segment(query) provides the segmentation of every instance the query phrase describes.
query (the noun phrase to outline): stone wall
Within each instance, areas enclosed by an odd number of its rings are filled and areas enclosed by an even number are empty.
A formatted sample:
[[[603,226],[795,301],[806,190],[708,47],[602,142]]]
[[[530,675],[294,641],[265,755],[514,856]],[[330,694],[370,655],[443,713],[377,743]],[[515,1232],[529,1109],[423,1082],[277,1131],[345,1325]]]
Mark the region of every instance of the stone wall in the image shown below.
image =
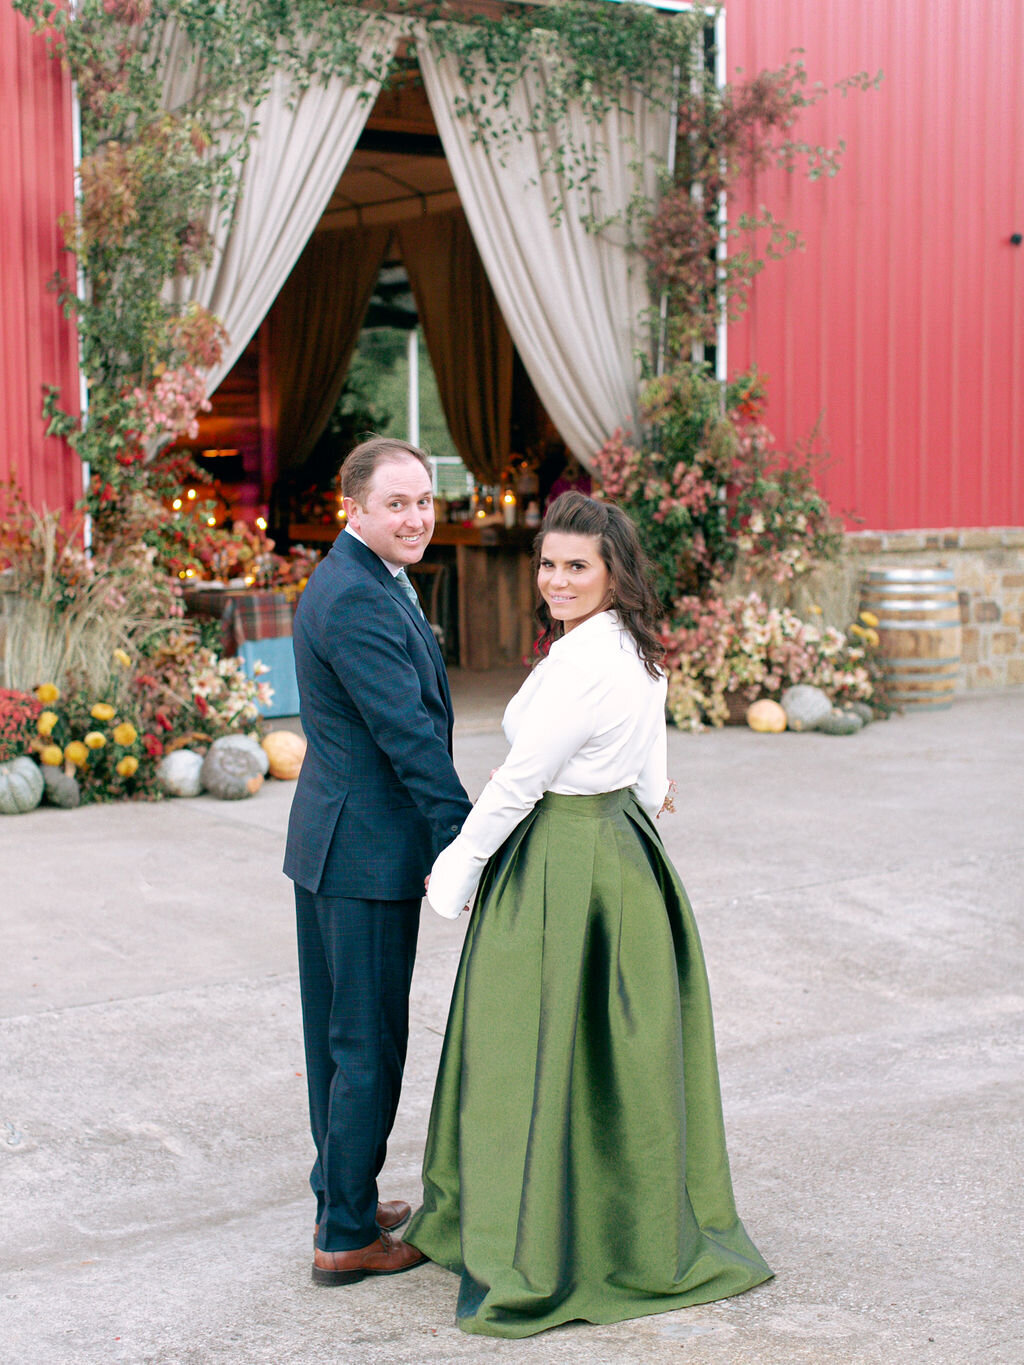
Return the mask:
[[[852,533],[847,536],[847,551],[865,567],[888,567],[899,563],[951,567],[959,594],[963,632],[960,690],[1024,685],[1024,528],[996,528]]]

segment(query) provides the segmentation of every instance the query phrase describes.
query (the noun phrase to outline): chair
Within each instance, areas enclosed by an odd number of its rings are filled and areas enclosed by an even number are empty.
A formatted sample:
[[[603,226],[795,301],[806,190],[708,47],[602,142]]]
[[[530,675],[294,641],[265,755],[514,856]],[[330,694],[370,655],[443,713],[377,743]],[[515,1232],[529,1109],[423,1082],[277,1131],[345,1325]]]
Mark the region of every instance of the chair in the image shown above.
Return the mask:
[[[450,631],[449,608],[447,590],[448,566],[442,563],[421,562],[407,566],[407,572],[417,593],[426,618],[436,638],[443,658],[447,661],[446,644]]]
[[[292,636],[243,641],[238,650],[247,677],[256,680],[255,665],[258,661],[269,670],[262,678],[273,688],[273,698],[267,705],[257,704],[260,713],[267,718],[297,715],[299,711],[299,698]]]

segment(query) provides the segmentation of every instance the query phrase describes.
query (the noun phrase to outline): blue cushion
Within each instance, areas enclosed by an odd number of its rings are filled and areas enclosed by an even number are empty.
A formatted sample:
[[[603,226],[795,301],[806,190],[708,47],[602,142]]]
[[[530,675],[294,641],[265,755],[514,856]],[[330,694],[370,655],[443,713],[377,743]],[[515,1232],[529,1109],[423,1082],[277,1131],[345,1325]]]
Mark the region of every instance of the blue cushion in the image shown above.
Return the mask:
[[[268,718],[299,715],[299,697],[295,666],[293,641],[291,636],[283,636],[254,641],[246,641],[238,648],[247,677],[255,678],[254,667],[258,661],[270,671],[260,675],[260,680],[268,682],[273,690],[273,696],[268,706],[259,705],[260,713]]]

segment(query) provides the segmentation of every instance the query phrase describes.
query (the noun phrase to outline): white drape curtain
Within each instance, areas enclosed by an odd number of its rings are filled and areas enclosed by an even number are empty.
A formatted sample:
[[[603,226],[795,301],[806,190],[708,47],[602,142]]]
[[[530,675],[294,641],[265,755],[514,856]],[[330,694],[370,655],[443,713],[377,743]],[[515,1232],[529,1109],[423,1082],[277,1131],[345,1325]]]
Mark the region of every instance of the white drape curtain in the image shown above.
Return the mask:
[[[297,93],[283,75],[276,73],[268,99],[252,115],[258,125],[244,165],[231,213],[222,215],[214,231],[214,251],[211,264],[196,276],[180,281],[173,295],[177,302],[198,301],[221,319],[230,338],[219,366],[207,375],[207,390],[212,393],[237,360],[266,315],[317,224],[361,134],[380,88],[380,78],[354,85],[339,77]],[[182,40],[171,34],[166,65],[165,107],[174,108],[201,76],[195,65],[184,66]],[[389,53],[402,30],[386,15],[369,18],[363,30],[363,60],[376,62],[383,77]]]
[[[616,427],[634,424],[639,374],[636,352],[650,353],[650,330],[638,320],[651,306],[644,259],[630,248],[629,229],[621,216],[598,233],[588,231],[581,220],[621,214],[638,193],[653,202],[658,189],[658,157],[664,166],[671,116],[636,94],[623,112],[611,111],[598,125],[577,110],[569,112],[573,139],[596,152],[600,162],[595,179],[586,186],[570,188],[544,166],[543,138],[529,133],[509,144],[501,158],[490,150],[473,114],[455,115],[466,89],[454,58],[441,56],[419,28],[417,53],[428,97],[472,233],[500,307],[532,383],[568,447],[585,466]],[[531,74],[520,81],[513,96],[513,112],[526,124],[546,76]],[[549,210],[558,201],[565,206],[556,225]],[[561,135],[552,127],[543,137],[552,142]]]

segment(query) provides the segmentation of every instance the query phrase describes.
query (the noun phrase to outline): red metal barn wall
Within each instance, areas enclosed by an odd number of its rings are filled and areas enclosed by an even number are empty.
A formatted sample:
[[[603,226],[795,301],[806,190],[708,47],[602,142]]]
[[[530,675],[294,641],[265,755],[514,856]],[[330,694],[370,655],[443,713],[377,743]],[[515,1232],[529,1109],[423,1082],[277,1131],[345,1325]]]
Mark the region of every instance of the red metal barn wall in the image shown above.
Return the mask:
[[[728,356],[731,375],[755,363],[768,379],[768,421],[783,448],[806,436],[821,417],[822,443],[833,456],[820,481],[835,510],[856,514],[867,528],[1024,526],[1024,246],[1011,245],[1011,234],[1024,231],[1024,126],[1020,96],[1024,62],[1024,5],[1018,0],[769,0],[727,0],[726,68],[729,76],[782,65],[800,47],[810,80],[830,84],[860,69],[885,73],[879,90],[830,96],[803,117],[796,134],[813,145],[845,139],[847,150],[838,176],[816,182],[774,171],[759,176],[751,197],[804,235],[807,250],[768,266],[756,282],[748,315],[730,328]]]
[[[26,21],[12,10],[8,0],[0,0],[0,481],[15,476],[30,502],[37,507],[69,508],[81,494],[81,463],[62,441],[45,437],[40,414],[44,384],[59,385],[64,406],[77,413],[79,390],[76,336],[47,286],[57,270],[74,265],[62,250],[57,220],[73,206],[73,170],[70,81],[59,65],[48,57],[43,40],[33,36]]]

